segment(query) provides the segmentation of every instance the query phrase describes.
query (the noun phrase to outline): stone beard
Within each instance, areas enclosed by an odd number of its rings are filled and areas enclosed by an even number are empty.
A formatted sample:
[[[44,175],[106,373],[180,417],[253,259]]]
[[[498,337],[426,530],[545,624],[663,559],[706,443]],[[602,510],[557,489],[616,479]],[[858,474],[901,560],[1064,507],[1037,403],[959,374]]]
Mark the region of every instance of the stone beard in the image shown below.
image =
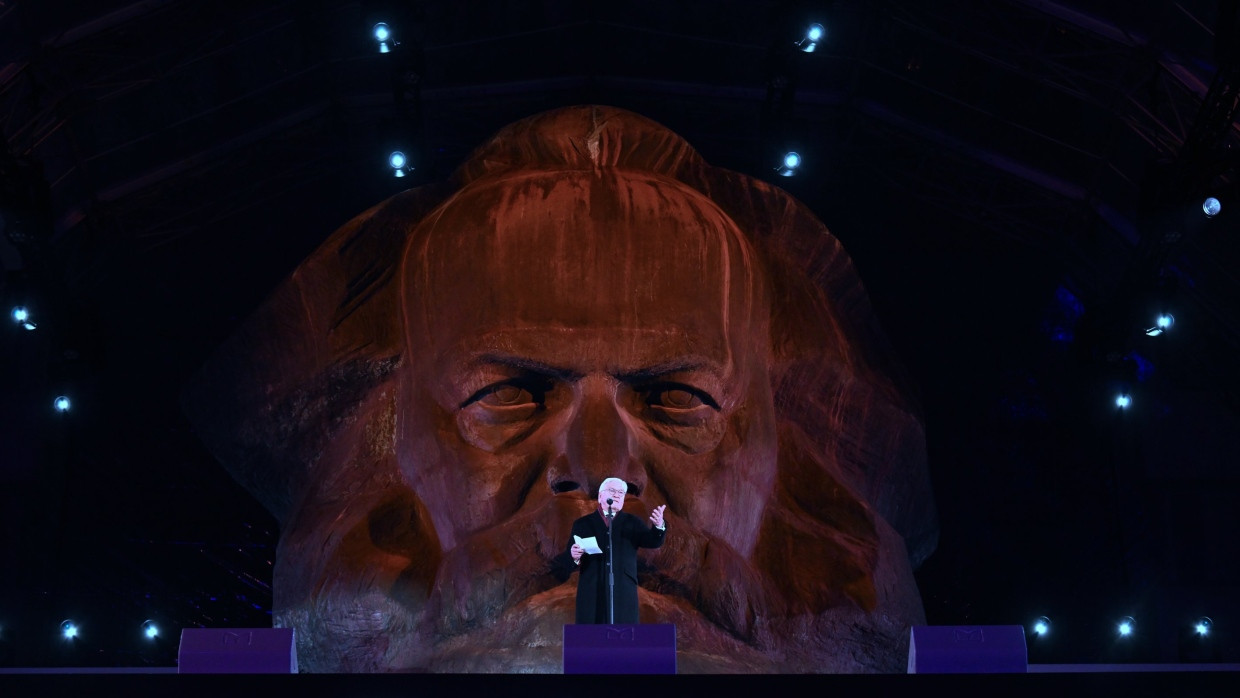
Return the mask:
[[[463,169],[463,185],[432,209],[411,217],[396,199],[361,216],[324,247],[355,255],[361,239],[399,238],[399,261],[385,277],[363,265],[339,293],[335,310],[303,313],[346,340],[321,341],[313,381],[299,380],[281,403],[267,398],[268,432],[323,425],[325,434],[271,460],[306,458],[314,464],[275,486],[238,476],[255,491],[276,487],[298,493],[270,504],[283,523],[275,574],[275,624],[297,628],[299,662],[306,671],[559,672],[561,627],[572,622],[576,578],[562,584],[551,572],[550,560],[565,549],[573,520],[593,510],[601,480],[616,475],[630,485],[624,511],[645,519],[652,508],[667,504],[669,534],[663,547],[639,555],[641,621],[677,624],[681,672],[900,671],[908,626],[924,622],[904,538],[861,497],[871,483],[823,446],[844,440],[831,430],[852,416],[794,417],[821,402],[844,400],[823,387],[869,377],[819,289],[789,279],[787,260],[759,245],[716,201],[662,169],[623,161],[651,143],[624,130],[656,132],[676,158],[699,164],[695,154],[662,128],[622,111],[586,107],[550,113],[512,126]],[[893,393],[882,385],[866,398],[878,406]],[[565,146],[554,158],[540,150],[548,141]],[[290,282],[306,290],[311,278]]]

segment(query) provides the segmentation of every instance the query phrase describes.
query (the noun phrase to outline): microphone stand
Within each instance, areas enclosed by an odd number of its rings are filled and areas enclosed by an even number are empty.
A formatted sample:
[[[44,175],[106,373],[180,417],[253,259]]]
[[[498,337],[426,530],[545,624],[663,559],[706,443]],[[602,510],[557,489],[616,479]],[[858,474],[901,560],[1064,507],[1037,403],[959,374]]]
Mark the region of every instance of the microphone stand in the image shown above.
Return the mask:
[[[614,592],[615,582],[614,559],[614,539],[612,526],[614,526],[614,513],[612,510],[612,499],[608,498],[606,502],[608,506],[607,515],[608,523],[607,527],[608,535],[608,578],[609,624],[614,625]]]

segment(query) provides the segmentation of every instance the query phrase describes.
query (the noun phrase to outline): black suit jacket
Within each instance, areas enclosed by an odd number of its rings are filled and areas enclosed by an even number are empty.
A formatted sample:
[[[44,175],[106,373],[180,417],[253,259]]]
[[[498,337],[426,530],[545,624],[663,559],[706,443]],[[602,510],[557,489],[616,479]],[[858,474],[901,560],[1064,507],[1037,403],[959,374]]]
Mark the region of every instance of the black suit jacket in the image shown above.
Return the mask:
[[[614,535],[612,540],[615,568],[615,624],[634,624],[639,622],[637,588],[637,548],[658,548],[663,544],[665,531],[651,526],[638,517],[622,512],[617,512],[609,530],[599,510],[574,521],[571,534],[584,538],[595,537],[603,553],[582,555],[580,566],[574,564],[570,552],[575,539],[569,538],[567,549],[555,559],[556,573],[563,579],[567,579],[575,569],[580,571],[576,600],[576,624],[608,624],[608,537]]]

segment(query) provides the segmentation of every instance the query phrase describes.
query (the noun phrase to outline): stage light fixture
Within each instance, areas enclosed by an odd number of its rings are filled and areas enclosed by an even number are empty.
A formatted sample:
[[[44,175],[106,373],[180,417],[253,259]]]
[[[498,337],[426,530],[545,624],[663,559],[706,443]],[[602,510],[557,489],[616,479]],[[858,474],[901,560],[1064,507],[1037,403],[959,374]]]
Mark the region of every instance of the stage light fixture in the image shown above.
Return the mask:
[[[1149,336],[1158,336],[1164,333],[1173,327],[1175,323],[1175,319],[1173,315],[1165,313],[1157,316],[1154,327],[1146,329],[1145,333]]]
[[[1208,635],[1211,631],[1213,623],[1212,619],[1203,616],[1195,622],[1194,627],[1195,632],[1200,636],[1204,637]]]
[[[1131,404],[1131,396],[1125,393],[1121,393],[1116,397],[1115,402],[1116,406],[1121,409],[1127,409]]]
[[[780,165],[776,170],[781,176],[789,177],[794,176],[796,172],[802,164],[802,159],[800,155],[794,151],[790,151],[784,155]]]
[[[1134,618],[1130,616],[1126,616],[1119,620],[1117,627],[1117,631],[1120,637],[1129,637],[1135,632],[1136,622]]]
[[[70,398],[62,395],[55,398],[53,404],[54,409],[58,412],[64,413],[70,410],[71,406]]]
[[[34,330],[37,326],[30,318],[30,313],[28,309],[23,306],[15,306],[11,312],[11,317],[15,323],[27,330]]]
[[[390,52],[389,40],[391,39],[391,31],[389,27],[386,23],[381,22],[374,25],[373,30],[373,36],[378,43],[379,53],[385,53]]]
[[[815,51],[817,44],[824,38],[826,31],[822,24],[814,23],[809,25],[803,38],[794,43],[801,51],[809,53]]]
[[[1050,625],[1050,619],[1046,616],[1041,616],[1035,620],[1032,627],[1034,635],[1039,636],[1044,636],[1049,633]]]
[[[64,639],[70,640],[76,638],[79,633],[79,627],[71,620],[67,619],[61,622],[60,627],[61,634]]]
[[[404,177],[408,171],[414,169],[408,164],[408,160],[404,153],[400,151],[393,151],[389,156],[388,164],[393,170],[395,177]]]
[[[142,624],[142,630],[145,637],[152,640],[159,636],[159,629],[153,620],[147,619]]]
[[[1212,218],[1218,214],[1221,210],[1221,203],[1216,197],[1208,197],[1203,202],[1202,209],[1206,216]]]

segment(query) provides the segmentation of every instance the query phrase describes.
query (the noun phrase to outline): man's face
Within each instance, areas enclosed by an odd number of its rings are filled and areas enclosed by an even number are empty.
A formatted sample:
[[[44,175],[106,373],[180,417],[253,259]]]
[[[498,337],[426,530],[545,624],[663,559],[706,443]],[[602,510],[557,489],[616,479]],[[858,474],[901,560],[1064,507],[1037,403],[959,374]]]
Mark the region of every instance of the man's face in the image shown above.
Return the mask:
[[[614,483],[608,483],[599,490],[598,501],[604,511],[611,510],[612,512],[621,510],[624,504],[625,490]]]
[[[432,515],[443,550],[451,550],[473,535],[516,518],[541,522],[550,535],[566,535],[571,518],[594,509],[590,496],[609,475],[625,480],[639,516],[659,505],[746,555],[752,551],[775,472],[775,425],[768,370],[767,308],[750,248],[712,204],[662,181],[610,174],[558,174],[477,188],[461,196],[408,253],[403,277],[410,369],[401,398],[397,448],[400,467]],[[598,492],[601,503],[610,495],[622,506],[625,494]]]

